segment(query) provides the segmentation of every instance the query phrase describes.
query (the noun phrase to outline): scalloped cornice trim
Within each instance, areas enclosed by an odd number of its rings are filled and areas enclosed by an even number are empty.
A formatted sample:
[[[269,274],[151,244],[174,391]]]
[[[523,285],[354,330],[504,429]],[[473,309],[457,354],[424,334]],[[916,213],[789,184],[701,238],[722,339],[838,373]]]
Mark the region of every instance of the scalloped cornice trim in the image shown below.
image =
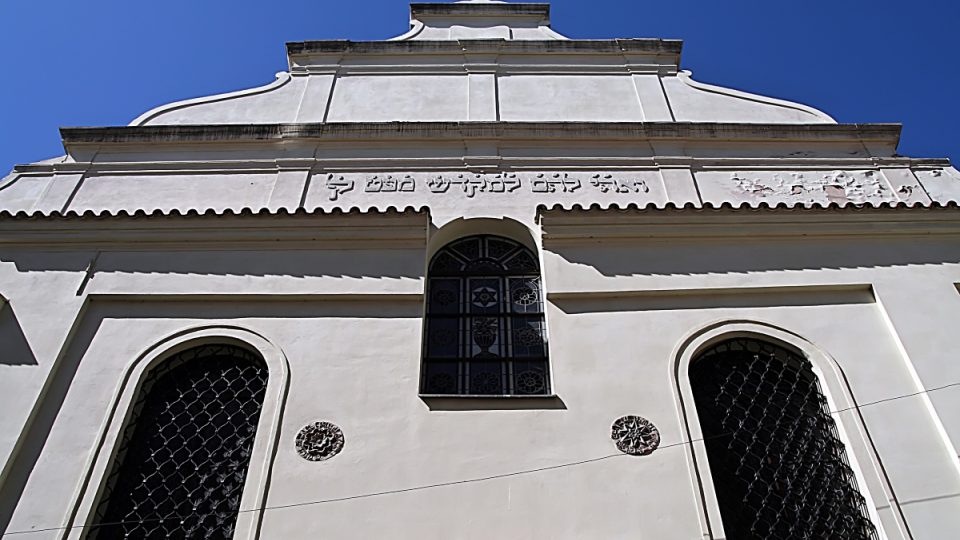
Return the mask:
[[[294,217],[317,216],[356,216],[363,215],[396,216],[412,214],[429,215],[428,206],[397,206],[389,205],[381,208],[375,207],[362,208],[355,206],[347,208],[335,208],[327,210],[320,208],[308,210],[301,208],[291,211],[285,208],[273,210],[264,208],[257,210],[247,207],[236,210],[229,208],[220,210],[212,209],[201,210],[195,209],[184,210],[176,209],[167,210],[155,209],[150,211],[139,209],[134,211],[120,210],[116,211],[106,210],[99,211],[89,210],[79,212],[72,210],[64,212],[56,210],[46,212],[38,210],[33,212],[0,210],[0,220],[49,219],[126,219],[133,218],[144,219],[167,218],[226,218],[249,217]]]
[[[699,205],[692,203],[678,204],[670,202],[660,205],[649,203],[645,205],[630,203],[622,205],[614,203],[606,205],[596,203],[588,205],[577,203],[566,205],[559,203],[551,205],[538,205],[537,210],[542,213],[626,212],[661,212],[665,211],[706,212],[716,211],[739,212],[774,211],[782,210],[791,211],[835,211],[840,210],[851,211],[900,210],[953,210],[960,209],[960,205],[956,201],[924,203],[922,202],[908,203],[902,202],[862,203],[798,203],[792,204],[784,203],[770,204],[766,202],[755,203],[743,202],[736,204],[729,202],[714,204],[709,202]]]
[[[0,211],[0,221],[50,219],[58,220],[191,218],[231,218],[329,216],[355,216],[364,215],[393,216],[416,214],[428,215],[430,211],[428,206],[398,206],[388,205],[381,207],[374,206],[307,210],[302,208],[292,211],[282,208],[276,210],[244,208],[238,210],[230,209],[183,210],[175,209],[100,211],[87,210],[82,212],[72,211]],[[578,203],[569,204],[537,205],[537,212],[545,214],[555,213],[613,213],[636,212],[640,213],[663,212],[687,212],[700,213],[716,211],[733,212],[781,211],[806,212],[842,211],[847,212],[876,211],[939,210],[947,211],[960,209],[957,202],[951,201],[946,203],[907,203],[903,202],[824,204],[819,203],[771,204],[764,202],[752,204],[747,202],[736,204],[725,202],[721,204],[706,203],[701,206],[690,203],[680,205],[673,203],[640,205],[635,203],[621,205],[616,203],[583,205]]]

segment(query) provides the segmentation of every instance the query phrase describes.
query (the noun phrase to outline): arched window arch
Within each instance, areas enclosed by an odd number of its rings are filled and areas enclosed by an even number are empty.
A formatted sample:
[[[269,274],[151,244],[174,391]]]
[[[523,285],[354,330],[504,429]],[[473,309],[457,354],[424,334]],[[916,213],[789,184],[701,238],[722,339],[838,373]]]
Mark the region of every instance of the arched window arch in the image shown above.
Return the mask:
[[[738,539],[807,539],[832,538],[844,540],[877,539],[877,533],[870,520],[865,500],[859,491],[855,477],[812,364],[803,354],[771,342],[750,337],[738,337],[720,341],[697,355],[690,364],[689,377],[726,537]]]
[[[425,394],[454,395],[546,395],[550,393],[542,292],[538,260],[532,251],[515,241],[500,236],[478,235],[458,239],[441,248],[430,261],[427,289],[427,308],[421,391]]]
[[[165,359],[147,372],[119,441],[115,458],[89,530],[88,538],[233,538],[240,502],[267,385],[268,371],[262,358],[244,348],[232,345],[216,344],[193,347]]]

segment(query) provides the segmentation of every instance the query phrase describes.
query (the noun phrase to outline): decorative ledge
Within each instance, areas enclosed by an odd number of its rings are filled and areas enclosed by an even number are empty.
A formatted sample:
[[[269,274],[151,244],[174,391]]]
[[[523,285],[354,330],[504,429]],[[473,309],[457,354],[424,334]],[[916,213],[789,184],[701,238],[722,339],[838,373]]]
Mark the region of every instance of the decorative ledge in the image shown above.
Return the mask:
[[[474,39],[395,41],[318,40],[286,43],[287,53],[290,57],[314,54],[350,54],[354,55],[413,54],[462,54],[466,51],[495,50],[506,53],[513,52],[526,54],[575,53],[621,55],[625,52],[668,55],[673,64],[678,63],[682,48],[682,40],[643,38],[629,39],[589,40],[530,40]]]
[[[64,145],[135,143],[220,143],[228,141],[270,141],[300,139],[343,140],[496,139],[565,139],[602,140],[607,139],[666,140],[839,141],[880,141],[895,144],[900,140],[901,124],[755,124],[733,123],[653,122],[452,122],[367,122],[345,123],[184,125],[96,127],[65,127],[60,130]]]
[[[410,3],[411,16],[447,16],[451,15],[468,16],[530,16],[535,15],[548,18],[550,13],[550,4],[546,3]]]
[[[565,410],[567,407],[561,398],[556,394],[546,395],[470,395],[418,394],[431,411],[466,411],[489,410]]]

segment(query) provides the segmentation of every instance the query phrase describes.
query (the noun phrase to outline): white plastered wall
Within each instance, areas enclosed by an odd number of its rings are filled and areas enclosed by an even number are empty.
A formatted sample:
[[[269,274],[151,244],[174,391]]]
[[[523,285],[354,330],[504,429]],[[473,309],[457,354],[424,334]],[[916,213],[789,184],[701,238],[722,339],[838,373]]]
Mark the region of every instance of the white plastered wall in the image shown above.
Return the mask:
[[[949,443],[936,424],[956,429],[950,418],[936,417],[920,395],[885,401],[918,392],[912,370],[923,364],[949,378],[949,367],[897,345],[952,336],[949,319],[928,320],[921,330],[898,325],[913,309],[888,302],[884,290],[895,284],[906,294],[936,293],[943,310],[960,309],[957,243],[950,237],[898,242],[840,239],[757,241],[553,241],[548,219],[544,257],[553,380],[558,400],[526,404],[429,403],[418,398],[423,270],[427,247],[371,248],[382,263],[378,268],[363,265],[363,249],[323,256],[302,250],[130,251],[102,254],[97,272],[84,289],[90,301],[63,356],[70,378],[52,387],[54,415],[7,530],[25,530],[84,521],[84,478],[106,465],[94,453],[132,362],[171,336],[196,327],[227,326],[263,336],[289,359],[290,382],[268,488],[262,492],[266,506],[285,508],[264,511],[261,538],[390,537],[402,521],[405,534],[434,538],[547,535],[556,538],[641,536],[694,538],[709,531],[677,394],[677,350],[691,332],[717,321],[753,321],[789,330],[834,359],[849,381],[850,399],[861,405],[862,423],[874,448],[865,446],[858,422],[840,417],[869,495],[887,538],[898,538],[908,526],[913,538],[939,538],[960,525],[953,523],[960,485]],[[627,413],[650,418],[661,431],[663,448],[644,458],[619,456],[609,436],[610,422]],[[296,454],[292,442],[300,427],[316,420],[334,421],[345,430],[344,453],[324,463],[306,462]],[[358,261],[356,282],[334,267],[345,258]],[[956,399],[956,388],[931,393],[939,399]],[[467,483],[379,494],[463,480]],[[62,530],[32,536],[61,539]],[[56,303],[41,304],[45,314],[54,314]],[[21,298],[24,288],[13,288],[6,296]]]

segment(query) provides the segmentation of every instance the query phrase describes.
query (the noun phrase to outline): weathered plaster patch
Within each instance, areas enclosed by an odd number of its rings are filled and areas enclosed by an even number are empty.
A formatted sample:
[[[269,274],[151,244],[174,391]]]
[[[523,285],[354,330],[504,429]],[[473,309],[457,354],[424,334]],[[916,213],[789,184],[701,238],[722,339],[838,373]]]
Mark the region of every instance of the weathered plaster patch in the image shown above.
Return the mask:
[[[922,170],[914,170],[915,174],[921,185],[929,195],[932,200],[942,203],[946,203],[952,201],[960,202],[960,172],[952,167],[942,169]]]
[[[896,202],[897,198],[879,171],[852,171],[834,170],[829,171],[779,172],[760,171],[725,173],[702,173],[698,175],[698,181],[704,193],[705,202],[721,203],[730,202],[735,204],[745,202],[752,203],[825,204],[834,203],[843,204],[850,203],[854,204]]]

